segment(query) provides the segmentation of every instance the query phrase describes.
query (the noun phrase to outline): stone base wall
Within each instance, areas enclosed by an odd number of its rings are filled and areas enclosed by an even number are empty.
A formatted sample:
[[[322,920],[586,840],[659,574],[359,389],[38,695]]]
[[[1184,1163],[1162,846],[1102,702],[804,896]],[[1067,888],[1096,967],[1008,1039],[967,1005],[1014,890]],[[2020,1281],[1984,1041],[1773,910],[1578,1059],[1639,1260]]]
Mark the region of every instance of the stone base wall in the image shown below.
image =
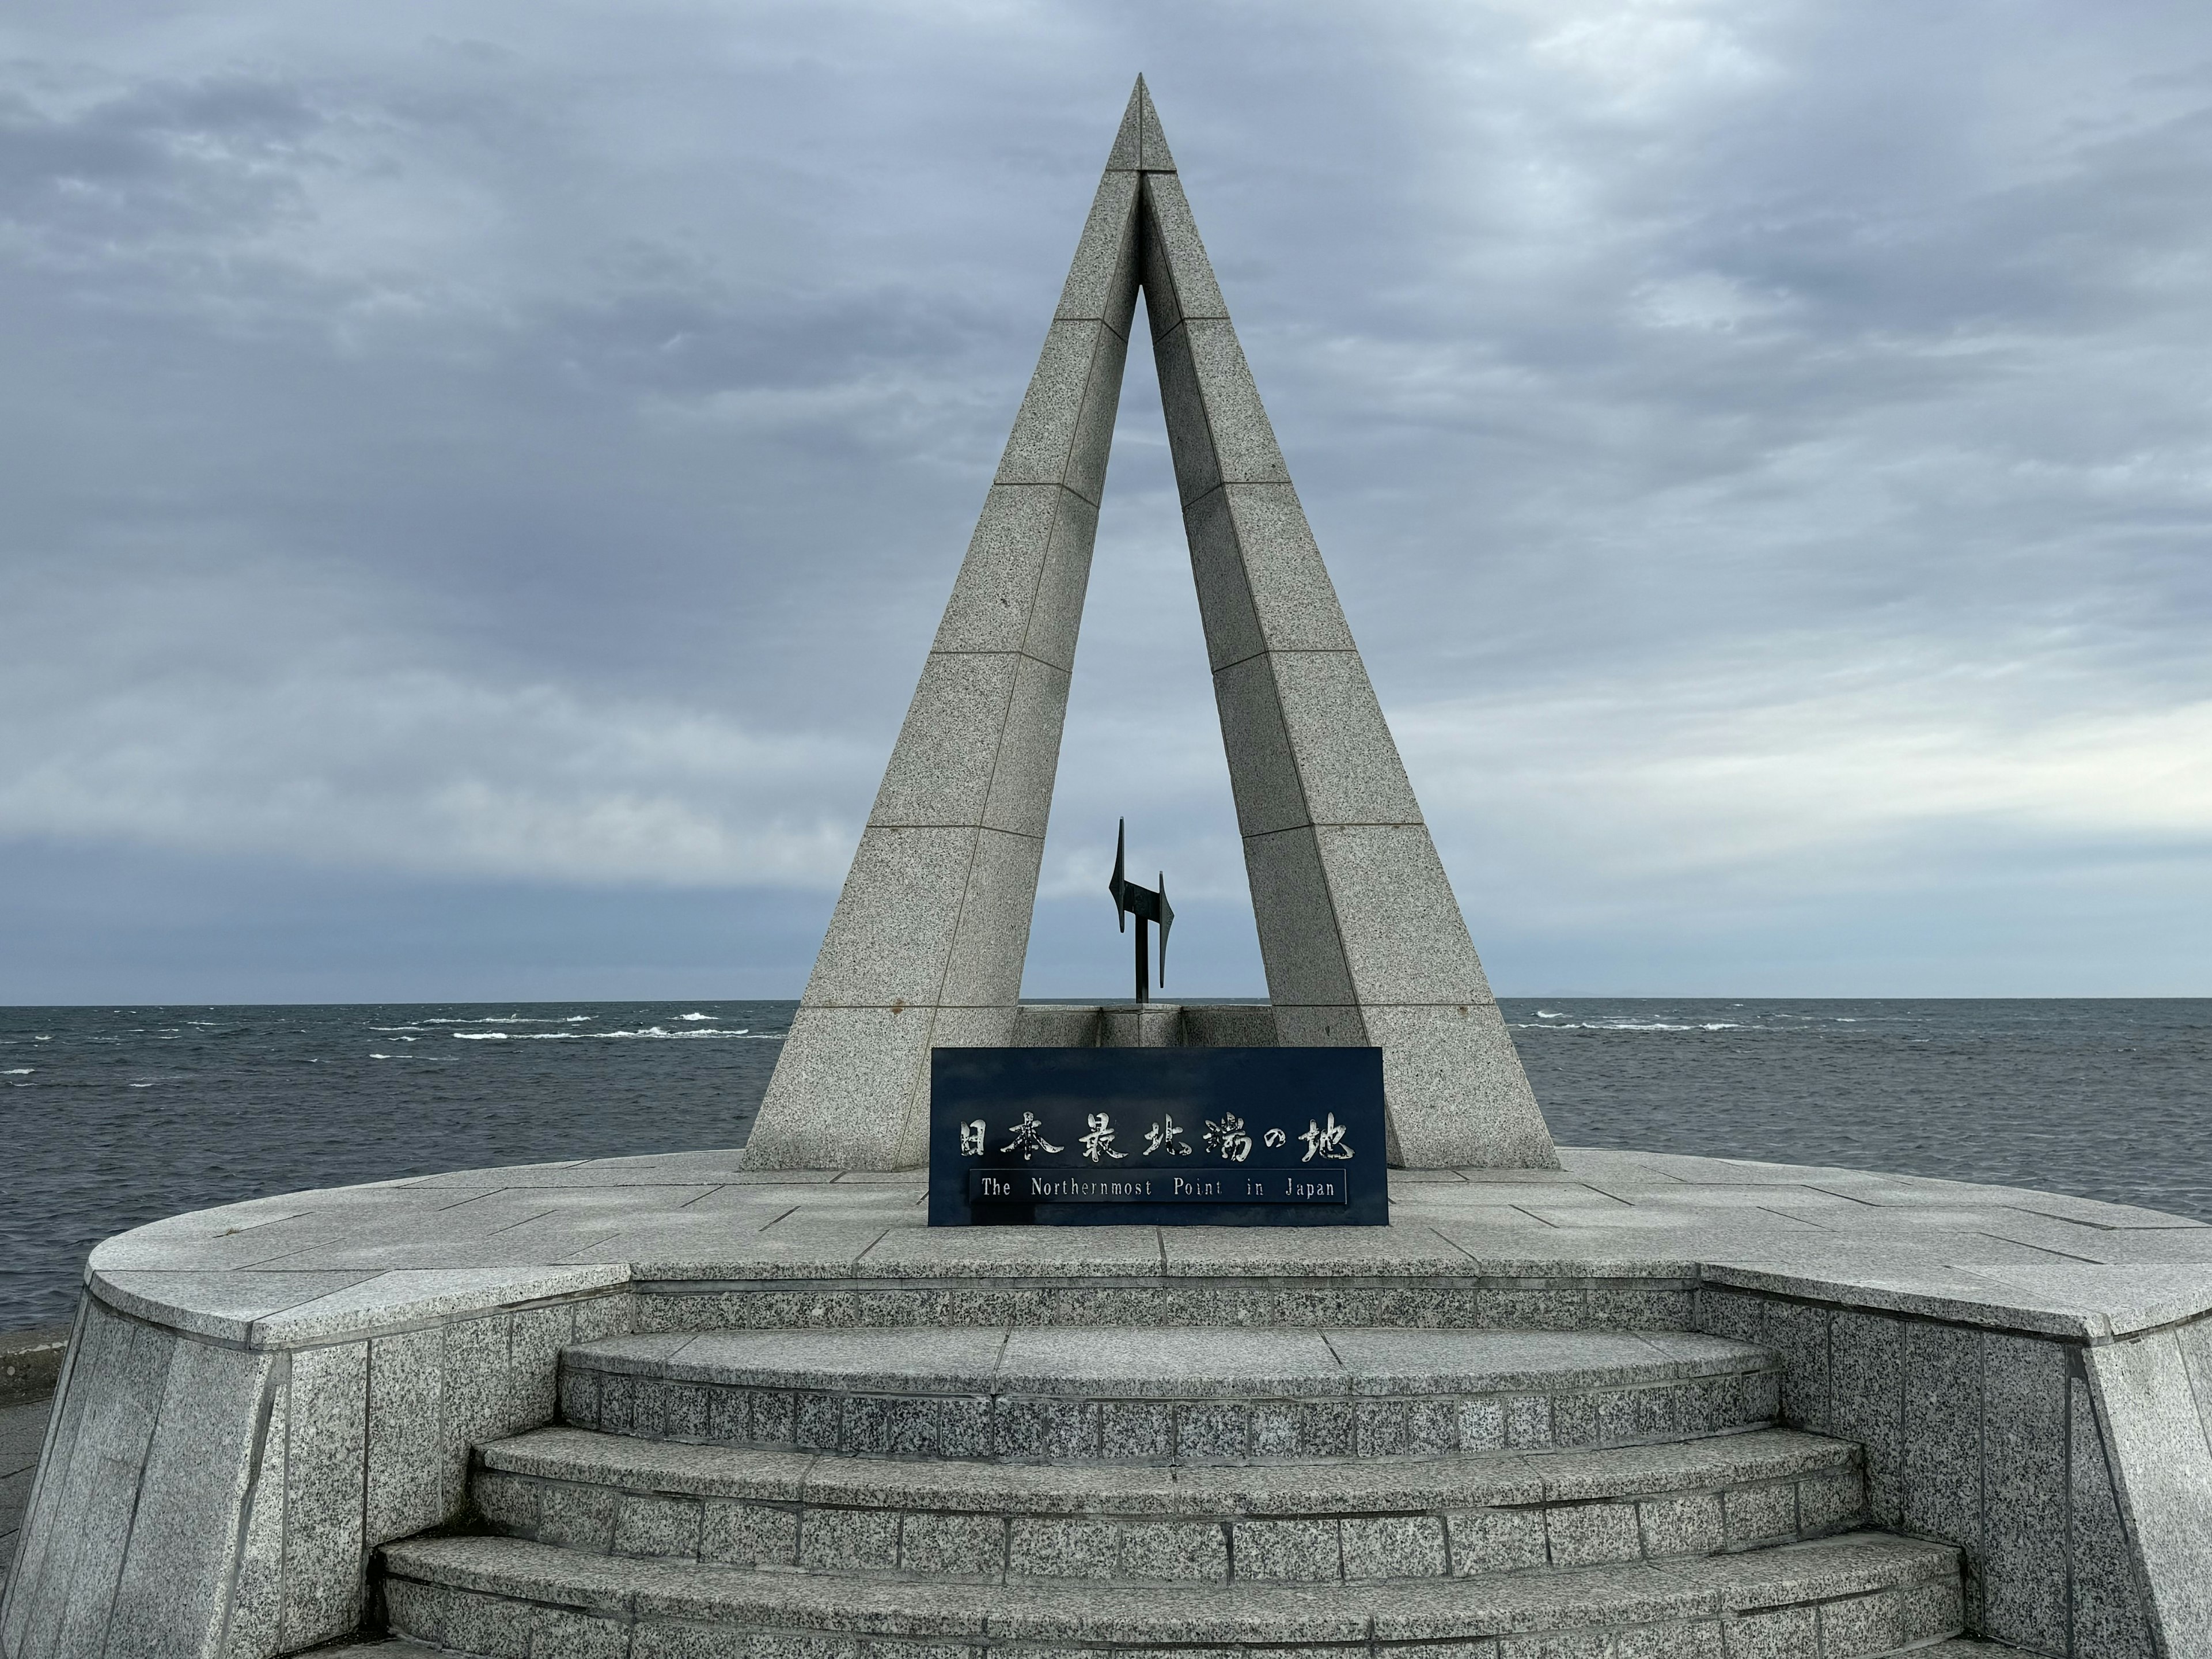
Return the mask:
[[[2195,1401],[2212,1401],[2212,1320],[2100,1345],[1706,1284],[1697,1293],[1697,1329],[1770,1347],[1784,1360],[1783,1418],[1791,1426],[1858,1442],[1864,1449],[1869,1516],[1876,1525],[1962,1547],[1967,1627],[1973,1633],[2053,1659],[2133,1659],[2212,1653],[2212,1549],[2204,1519],[2212,1493],[2212,1457]]]
[[[9,1659],[267,1659],[343,1637],[360,1626],[369,1550],[459,1517],[466,1511],[470,1447],[551,1421],[562,1347],[629,1328],[626,1294],[483,1310],[338,1343],[261,1351],[180,1332],[113,1310],[88,1292],[82,1301],[17,1559],[0,1605],[0,1652]]]

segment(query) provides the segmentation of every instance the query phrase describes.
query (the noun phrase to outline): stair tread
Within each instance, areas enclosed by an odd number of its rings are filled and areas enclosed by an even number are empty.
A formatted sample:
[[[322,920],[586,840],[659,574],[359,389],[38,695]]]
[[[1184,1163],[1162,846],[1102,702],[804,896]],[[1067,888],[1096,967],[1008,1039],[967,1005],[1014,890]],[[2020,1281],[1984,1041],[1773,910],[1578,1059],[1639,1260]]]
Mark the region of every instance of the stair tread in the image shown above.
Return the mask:
[[[1094,1581],[1028,1581],[1018,1586],[812,1577],[802,1572],[607,1558],[505,1537],[453,1537],[407,1540],[382,1548],[386,1572],[404,1580],[624,1619],[673,1619],[860,1634],[1085,1639],[1139,1643],[1435,1639],[1717,1616],[1940,1583],[1956,1577],[1955,1548],[1870,1531],[1729,1556],[1445,1579],[1403,1580],[1358,1585],[1180,1585],[1159,1589]]]
[[[648,1492],[755,1500],[1016,1513],[1109,1513],[1127,1515],[1287,1515],[1462,1508],[1628,1498],[1661,1492],[1701,1490],[1853,1468],[1859,1453],[1851,1443],[1785,1429],[1765,1429],[1656,1445],[1595,1450],[1460,1452],[1418,1460],[1222,1465],[1012,1464],[995,1462],[895,1460],[655,1440],[559,1426],[534,1431],[480,1448],[485,1468],[504,1473]]]
[[[562,1362],[572,1368],[732,1386],[912,1394],[1108,1395],[1126,1399],[1290,1397],[1604,1389],[1723,1376],[1771,1368],[1778,1362],[1765,1350],[1723,1338],[1683,1333],[1483,1331],[1392,1328],[1259,1329],[1239,1328],[1159,1329],[1057,1328],[890,1328],[844,1330],[726,1330],[615,1337],[568,1348]]]

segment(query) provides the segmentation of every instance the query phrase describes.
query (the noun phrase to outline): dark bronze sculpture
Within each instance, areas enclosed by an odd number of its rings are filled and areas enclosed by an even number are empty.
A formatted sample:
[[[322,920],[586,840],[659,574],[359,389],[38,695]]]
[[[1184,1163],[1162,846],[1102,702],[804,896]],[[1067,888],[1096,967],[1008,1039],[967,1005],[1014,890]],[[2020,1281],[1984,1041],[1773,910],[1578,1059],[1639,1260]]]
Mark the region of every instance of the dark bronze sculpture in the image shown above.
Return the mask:
[[[1121,820],[1117,830],[1116,862],[1108,887],[1116,904],[1117,928],[1126,932],[1126,917],[1133,915],[1138,920],[1134,945],[1136,1000],[1140,1004],[1148,1001],[1148,923],[1157,923],[1159,929],[1159,982],[1164,988],[1165,952],[1174,913],[1165,896],[1164,872],[1158,876],[1158,889],[1149,889],[1125,879],[1126,820]]]

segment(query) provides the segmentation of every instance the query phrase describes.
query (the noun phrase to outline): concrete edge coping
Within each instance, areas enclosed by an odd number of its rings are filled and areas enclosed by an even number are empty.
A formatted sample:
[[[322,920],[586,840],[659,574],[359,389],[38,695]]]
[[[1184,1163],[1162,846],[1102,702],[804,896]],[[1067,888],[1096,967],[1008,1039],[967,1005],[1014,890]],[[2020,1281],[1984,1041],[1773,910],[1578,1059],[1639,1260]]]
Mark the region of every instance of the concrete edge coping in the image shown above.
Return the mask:
[[[85,1270],[86,1288],[114,1311],[220,1344],[257,1349],[315,1348],[544,1303],[627,1293],[659,1299],[716,1295],[860,1298],[1014,1292],[1067,1297],[1106,1291],[1194,1296],[1469,1293],[1587,1290],[1686,1292],[1705,1286],[2100,1346],[2153,1333],[2212,1312],[2212,1265],[2057,1262],[2028,1266],[1899,1262],[1877,1248],[1858,1269],[1850,1258],[1867,1234],[1838,1235],[1832,1256],[1814,1266],[1799,1255],[1777,1259],[1740,1240],[1702,1261],[1637,1257],[1631,1239],[1601,1256],[1572,1261],[1441,1251],[1429,1238],[1384,1241],[1302,1231],[1283,1252],[1261,1249],[1247,1237],[1176,1237],[1155,1267],[1110,1251],[1093,1263],[1059,1242],[1036,1264],[1021,1261],[1014,1240],[929,1239],[931,1260],[902,1260],[888,1273],[867,1271],[866,1251],[832,1229],[765,1255],[672,1261],[661,1248],[636,1260],[425,1268],[231,1267],[191,1247],[234,1235],[223,1216],[292,1214],[312,1194],[281,1195],[152,1224],[96,1249]],[[1660,1154],[1577,1154],[1577,1158],[1636,1159],[1651,1169],[1765,1187],[1793,1176],[1801,1185],[1833,1186],[1840,1177],[2011,1199],[2014,1189]],[[330,1218],[340,1235],[351,1214],[382,1213],[374,1198],[442,1184],[513,1185],[517,1172],[489,1170],[331,1189]],[[159,1229],[165,1265],[103,1267],[103,1251]],[[631,1186],[646,1159],[614,1159],[555,1166],[566,1183],[602,1170],[609,1188]],[[2075,1208],[2188,1229],[2202,1223],[2057,1195],[2039,1195],[2052,1212]],[[840,1182],[842,1172],[811,1170],[775,1178],[814,1191]],[[660,1184],[680,1183],[685,1154],[652,1158]],[[1413,1176],[1468,1179],[1468,1172],[1415,1171]],[[1531,1185],[1536,1172],[1516,1171],[1507,1186]],[[895,1178],[876,1176],[848,1183],[860,1190]],[[434,1244],[435,1212],[422,1219]]]

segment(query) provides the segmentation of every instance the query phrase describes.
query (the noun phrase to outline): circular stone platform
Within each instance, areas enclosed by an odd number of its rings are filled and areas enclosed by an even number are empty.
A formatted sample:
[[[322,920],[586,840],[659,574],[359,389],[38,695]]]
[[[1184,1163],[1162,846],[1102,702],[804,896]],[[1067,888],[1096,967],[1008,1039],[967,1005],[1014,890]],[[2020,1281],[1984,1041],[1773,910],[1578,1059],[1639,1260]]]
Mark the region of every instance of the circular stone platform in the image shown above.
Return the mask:
[[[1242,1396],[1255,1366],[1270,1383],[1240,1410],[1336,1391],[1419,1394],[1424,1366],[1470,1401],[1556,1362],[1532,1339],[1407,1346],[1409,1332],[1579,1333],[1592,1386],[1673,1387],[1661,1358],[1670,1340],[1726,1371],[1765,1376],[1779,1401],[1696,1431],[1825,1436],[1856,1462],[1860,1523],[1959,1548],[1967,1626],[2043,1653],[2212,1652],[2212,1444],[2195,1401],[2212,1398],[2212,1227],[2155,1212],[2021,1189],[1721,1159],[1565,1149],[1563,1171],[1395,1171],[1388,1230],[927,1229],[921,1175],[750,1174],[735,1152],[690,1153],[467,1172],[262,1200],[155,1223],[98,1248],[0,1630],[6,1659],[84,1651],[262,1655],[300,1651],[378,1617],[378,1548],[483,1511],[477,1481],[529,1465],[529,1434],[646,1436],[638,1379],[736,1395],[781,1379],[793,1405],[883,1382],[887,1349],[861,1334],[911,1329],[902,1370],[985,1397],[1197,1400],[1186,1379]],[[546,1552],[534,1534],[410,1555],[416,1583],[474,1595],[501,1572],[494,1547]],[[700,1430],[701,1455],[792,1460],[870,1450]],[[562,1389],[622,1372],[632,1402],[620,1423],[562,1411]],[[1636,1457],[1632,1433],[1514,1455],[1456,1440],[1438,1456]],[[1747,1438],[1724,1478],[1755,1486],[1776,1456]],[[1446,1480],[1456,1492],[1502,1491],[1488,1464]],[[1735,1618],[1721,1578],[1680,1600]],[[854,1332],[856,1336],[777,1343],[745,1333]],[[1912,1555],[1884,1594],[1938,1569]],[[1004,1341],[987,1368],[962,1346]]]

